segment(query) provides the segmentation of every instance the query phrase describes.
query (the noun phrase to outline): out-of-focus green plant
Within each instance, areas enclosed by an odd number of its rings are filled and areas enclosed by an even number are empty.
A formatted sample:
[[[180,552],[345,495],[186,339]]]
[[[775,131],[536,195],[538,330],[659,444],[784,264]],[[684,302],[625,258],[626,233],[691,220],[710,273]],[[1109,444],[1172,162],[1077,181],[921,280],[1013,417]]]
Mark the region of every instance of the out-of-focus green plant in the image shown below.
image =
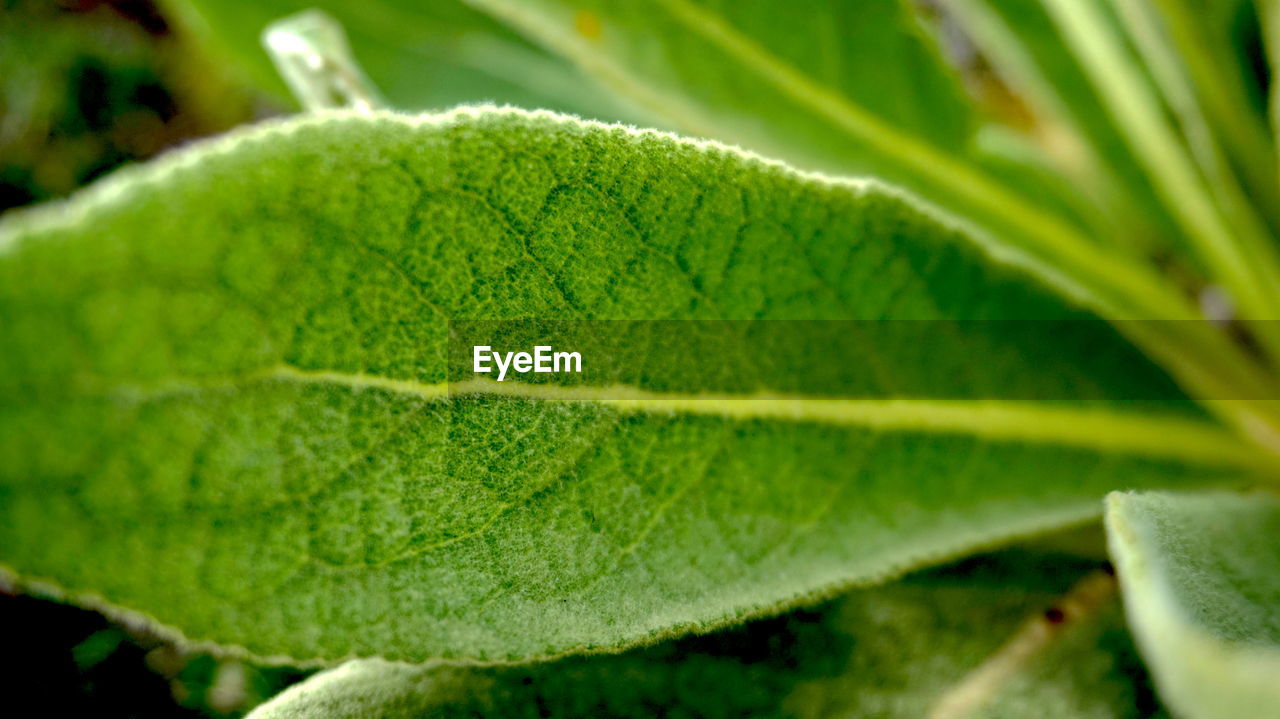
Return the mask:
[[[315,12],[273,27],[268,42],[309,112],[235,132],[113,176],[67,202],[12,214],[0,224],[0,380],[0,560],[12,585],[143,622],[176,639],[258,663],[351,664],[314,678],[258,709],[260,716],[1028,716],[1158,716],[1162,711],[1129,646],[1101,555],[1043,545],[930,571],[928,567],[1105,517],[1127,618],[1159,696],[1178,717],[1276,717],[1280,711],[1280,555],[1269,540],[1280,526],[1280,184],[1263,38],[1280,13],[1269,0],[949,0],[921,8],[893,0],[820,2],[801,10],[763,1],[474,0],[471,4],[333,3],[352,47]],[[714,360],[644,363],[585,378],[495,381],[452,366],[451,344],[468,320],[589,322],[584,347],[618,321],[676,321],[694,341],[711,321],[929,322],[927,339],[836,344],[800,355],[749,343]],[[256,39],[288,4],[176,0],[170,8],[208,53],[278,93]],[[930,31],[939,21],[971,43],[1032,119],[1014,126],[972,101]],[[377,108],[352,55],[393,104],[423,110],[487,98],[657,125],[682,135],[489,104],[411,116]],[[727,627],[845,593],[817,609],[727,631]],[[657,357],[679,342],[636,344]]]
[[[221,132],[250,117],[250,98],[244,90],[222,82],[196,54],[186,52],[176,44],[162,18],[154,16],[149,24],[128,20],[106,6],[77,8],[50,1],[12,0],[0,10],[0,188],[0,210],[63,195],[123,163],[145,159],[184,139]]]

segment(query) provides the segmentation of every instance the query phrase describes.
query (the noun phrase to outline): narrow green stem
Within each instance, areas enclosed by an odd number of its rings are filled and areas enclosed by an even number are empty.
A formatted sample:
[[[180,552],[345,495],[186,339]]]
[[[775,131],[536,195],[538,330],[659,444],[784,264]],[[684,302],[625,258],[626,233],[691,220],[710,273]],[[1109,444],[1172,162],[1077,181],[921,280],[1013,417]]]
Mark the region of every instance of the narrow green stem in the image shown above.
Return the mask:
[[[1245,79],[1239,62],[1234,58],[1219,58],[1209,48],[1212,39],[1205,37],[1205,22],[1200,13],[1189,8],[1185,0],[1151,0],[1158,6],[1181,56],[1186,63],[1194,85],[1203,98],[1208,116],[1224,131],[1228,154],[1243,170],[1247,187],[1274,230],[1280,231],[1280,185],[1277,181],[1273,166],[1268,160],[1276,149],[1276,139],[1270,136],[1265,122],[1254,112],[1248,111],[1252,106],[1245,87]],[[1258,12],[1263,15],[1267,8],[1260,6]]]
[[[1110,0],[1161,91],[1178,118],[1196,159],[1205,175],[1231,229],[1239,240],[1246,256],[1253,260],[1260,282],[1267,286],[1280,287],[1280,257],[1265,222],[1247,196],[1224,154],[1200,105],[1199,99],[1174,48],[1170,45],[1159,20],[1147,0]],[[1280,307],[1273,307],[1272,311],[1280,311]]]
[[[1266,44],[1272,72],[1270,107],[1271,119],[1274,137],[1276,177],[1280,177],[1280,0],[1263,0],[1259,10],[1263,27],[1264,40]]]
[[[1059,171],[1067,175],[1086,197],[1096,204],[1104,223],[1097,225],[1097,232],[1109,231],[1118,243],[1141,253],[1153,255],[1152,238],[1145,232],[1129,230],[1134,220],[1132,208],[1137,200],[1132,191],[1117,176],[1113,168],[1102,159],[1104,154],[1095,137],[1084,131],[1070,104],[1044,73],[1021,36],[997,13],[988,0],[944,0],[945,6],[977,44],[1003,81],[1025,100],[1034,115],[1038,126],[1055,128],[1059,134],[1065,131],[1073,141],[1046,143],[1050,158]]]
[[[1280,357],[1280,335],[1274,322],[1280,309],[1280,282],[1268,281],[1280,274],[1266,252],[1262,257],[1250,258],[1224,221],[1181,143],[1161,112],[1162,103],[1126,53],[1121,42],[1093,4],[1069,0],[1042,0],[1068,43],[1083,64],[1091,80],[1106,101],[1119,126],[1137,152],[1157,190],[1162,195],[1213,276],[1229,291],[1271,357]]]

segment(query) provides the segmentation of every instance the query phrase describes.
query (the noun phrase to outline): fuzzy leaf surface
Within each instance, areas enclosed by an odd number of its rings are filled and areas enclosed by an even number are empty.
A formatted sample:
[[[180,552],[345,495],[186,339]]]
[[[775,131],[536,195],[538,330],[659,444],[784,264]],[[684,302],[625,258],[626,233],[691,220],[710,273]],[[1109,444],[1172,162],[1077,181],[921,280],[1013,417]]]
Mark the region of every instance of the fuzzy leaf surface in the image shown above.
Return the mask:
[[[578,657],[547,664],[513,667],[425,667],[362,659],[317,676],[255,710],[252,719],[340,719],[373,716],[401,719],[416,717],[648,717],[660,706],[665,716],[908,719],[982,717],[997,719],[1039,716],[1048,719],[1144,719],[1161,715],[1144,684],[1140,661],[1125,631],[1112,579],[1093,574],[1087,595],[1063,601],[1072,581],[1097,567],[1062,557],[1013,552],[979,558],[945,570],[916,575],[893,585],[857,591],[821,605],[708,636],[682,639],[613,656]]]
[[[269,658],[517,659],[616,648],[693,629],[709,629],[1006,540],[1095,517],[1108,490],[1237,482],[1258,466],[1258,455],[1192,409],[1168,379],[1103,323],[1009,325],[1006,319],[1088,320],[1021,269],[996,260],[972,238],[874,183],[835,183],[731,150],[543,113],[470,109],[439,116],[325,114],[246,130],[120,174],[67,203],[5,218],[0,235],[0,559],[17,584],[116,612],[135,611],[190,638]],[[914,320],[930,328],[928,342],[861,343],[856,354],[814,353],[782,388],[718,368],[729,356],[666,361],[659,375],[636,374],[620,399],[617,388],[472,381],[462,395],[445,386],[450,321],[528,318],[591,320]],[[880,371],[878,397],[841,396],[824,378],[850,365]],[[993,399],[1008,388],[1071,402]]]
[[[1280,692],[1275,681],[1280,672],[1280,551],[1275,540],[1280,530],[1280,500],[1272,493],[1222,493],[1183,494],[1151,492],[1116,494],[1109,497],[1107,519],[1110,547],[1118,570],[1130,623],[1163,698],[1178,715],[1194,719],[1223,719],[1246,716],[1268,719],[1280,716]]]

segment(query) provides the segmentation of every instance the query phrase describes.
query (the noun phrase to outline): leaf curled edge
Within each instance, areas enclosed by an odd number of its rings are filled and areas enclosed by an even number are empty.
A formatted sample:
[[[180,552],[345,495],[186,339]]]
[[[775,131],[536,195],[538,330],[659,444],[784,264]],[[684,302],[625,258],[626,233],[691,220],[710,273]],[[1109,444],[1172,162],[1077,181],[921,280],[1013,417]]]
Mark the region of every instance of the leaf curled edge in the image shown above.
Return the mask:
[[[1108,499],[1107,522],[1110,548],[1119,575],[1129,621],[1163,699],[1180,715],[1191,719],[1234,719],[1247,716],[1262,719],[1280,717],[1280,577],[1280,499],[1270,492],[1184,494],[1149,492],[1112,494]]]

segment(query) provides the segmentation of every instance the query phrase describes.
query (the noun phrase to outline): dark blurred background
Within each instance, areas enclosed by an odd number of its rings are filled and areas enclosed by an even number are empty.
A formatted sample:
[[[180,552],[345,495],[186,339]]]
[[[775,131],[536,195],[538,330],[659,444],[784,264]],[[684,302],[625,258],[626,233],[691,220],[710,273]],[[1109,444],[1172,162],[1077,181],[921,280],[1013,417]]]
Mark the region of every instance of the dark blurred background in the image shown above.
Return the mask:
[[[213,134],[268,111],[183,41],[155,5],[147,0],[0,0],[0,210],[64,195],[124,163],[149,158],[164,149],[195,137]]]

